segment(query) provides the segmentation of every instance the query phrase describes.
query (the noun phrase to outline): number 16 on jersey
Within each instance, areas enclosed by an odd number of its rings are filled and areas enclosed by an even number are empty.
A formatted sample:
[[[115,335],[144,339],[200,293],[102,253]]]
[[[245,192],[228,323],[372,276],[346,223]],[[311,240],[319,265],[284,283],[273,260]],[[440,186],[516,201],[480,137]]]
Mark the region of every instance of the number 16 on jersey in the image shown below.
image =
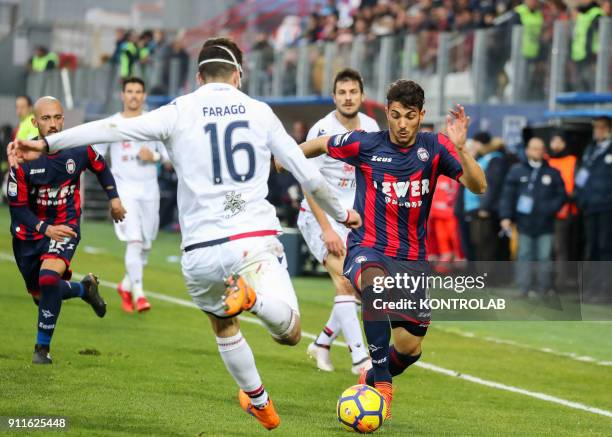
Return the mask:
[[[228,173],[233,180],[237,182],[245,182],[249,180],[253,177],[255,170],[255,153],[253,145],[248,142],[241,142],[236,144],[232,144],[232,134],[234,130],[242,128],[248,129],[249,125],[248,121],[241,120],[229,123],[225,130],[223,137],[223,146]],[[216,185],[223,184],[221,172],[219,137],[219,132],[217,123],[209,123],[204,128],[205,133],[210,135],[212,151],[213,177],[213,183]],[[243,150],[247,154],[248,164],[246,172],[240,174],[237,170],[234,158],[236,153]]]

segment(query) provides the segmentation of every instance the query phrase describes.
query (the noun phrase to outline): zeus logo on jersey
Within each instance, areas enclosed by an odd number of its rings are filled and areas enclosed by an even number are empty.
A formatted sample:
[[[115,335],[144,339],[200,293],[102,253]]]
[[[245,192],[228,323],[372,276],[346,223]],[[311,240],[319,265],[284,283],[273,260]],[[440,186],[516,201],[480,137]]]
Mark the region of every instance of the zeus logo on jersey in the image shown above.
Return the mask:
[[[216,107],[202,107],[204,117],[205,116],[222,116],[238,114],[243,114],[247,111],[244,105],[240,104],[240,105],[223,106],[223,107],[218,106]]]
[[[376,156],[378,155],[373,155],[371,159],[371,161],[380,162],[392,162],[392,158],[388,157]]]

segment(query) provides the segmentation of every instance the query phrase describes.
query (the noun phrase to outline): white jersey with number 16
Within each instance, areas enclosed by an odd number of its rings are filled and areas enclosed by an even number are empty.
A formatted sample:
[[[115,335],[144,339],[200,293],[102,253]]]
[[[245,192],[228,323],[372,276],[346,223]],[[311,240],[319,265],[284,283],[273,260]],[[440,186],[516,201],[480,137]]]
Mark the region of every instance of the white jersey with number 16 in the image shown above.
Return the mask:
[[[189,94],[179,97],[169,104],[136,118],[104,120],[85,124],[54,135],[48,138],[51,151],[60,150],[77,144],[119,141],[124,139],[139,140],[160,140],[164,142],[178,177],[178,205],[183,247],[251,232],[281,230],[274,207],[266,201],[271,153],[279,160],[336,220],[346,220],[347,213],[329,194],[329,189],[317,168],[307,160],[293,139],[286,132],[280,121],[267,104],[255,100],[228,84],[210,82]]]

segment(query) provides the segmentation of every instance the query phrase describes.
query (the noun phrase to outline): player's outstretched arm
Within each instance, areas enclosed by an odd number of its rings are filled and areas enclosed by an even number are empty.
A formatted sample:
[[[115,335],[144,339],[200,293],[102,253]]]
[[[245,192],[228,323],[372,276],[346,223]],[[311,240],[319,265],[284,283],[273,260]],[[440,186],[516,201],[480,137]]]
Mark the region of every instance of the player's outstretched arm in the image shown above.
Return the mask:
[[[348,227],[355,228],[361,226],[361,218],[358,213],[352,210],[345,210],[333,196],[328,186],[320,172],[313,163],[308,161],[300,148],[295,141],[285,130],[276,115],[268,108],[270,112],[269,117],[272,121],[268,138],[268,145],[272,153],[281,166],[291,172],[307,194],[311,195],[319,206],[334,219]]]
[[[463,105],[457,105],[455,110],[450,110],[450,114],[446,118],[446,128],[448,136],[451,141],[455,146],[459,160],[463,170],[463,173],[459,180],[466,188],[476,194],[483,194],[486,190],[487,185],[484,171],[482,169],[467,149],[466,144],[468,127],[470,119],[466,114]]]
[[[137,117],[124,119],[105,119],[83,124],[52,135],[40,140],[17,140],[10,144],[7,150],[9,157],[9,162],[13,167],[24,161],[35,159],[42,153],[54,153],[64,149],[77,147],[88,144],[108,143],[122,141],[165,141],[170,135],[178,118],[178,111],[175,105],[167,105]]]
[[[302,151],[307,158],[311,158],[319,156],[328,152],[327,146],[330,136],[322,136],[303,142],[305,143],[299,144]]]
[[[330,137],[328,136],[324,136],[318,137],[306,141],[299,146],[304,154],[307,158],[311,158],[319,156],[328,152],[327,143]],[[280,173],[286,169],[280,161],[275,158],[274,160],[274,164],[276,171]]]

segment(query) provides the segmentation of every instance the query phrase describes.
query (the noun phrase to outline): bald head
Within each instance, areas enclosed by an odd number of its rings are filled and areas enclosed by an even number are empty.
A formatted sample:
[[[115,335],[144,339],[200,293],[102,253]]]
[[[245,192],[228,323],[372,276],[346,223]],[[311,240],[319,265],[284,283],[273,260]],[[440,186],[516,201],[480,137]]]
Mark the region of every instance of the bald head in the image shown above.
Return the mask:
[[[51,96],[45,96],[37,100],[34,105],[34,124],[38,129],[41,136],[44,137],[63,130],[64,119],[63,108],[59,100]]]
[[[544,141],[538,137],[534,137],[529,140],[525,153],[528,159],[536,161],[541,161],[544,159],[545,147]]]

